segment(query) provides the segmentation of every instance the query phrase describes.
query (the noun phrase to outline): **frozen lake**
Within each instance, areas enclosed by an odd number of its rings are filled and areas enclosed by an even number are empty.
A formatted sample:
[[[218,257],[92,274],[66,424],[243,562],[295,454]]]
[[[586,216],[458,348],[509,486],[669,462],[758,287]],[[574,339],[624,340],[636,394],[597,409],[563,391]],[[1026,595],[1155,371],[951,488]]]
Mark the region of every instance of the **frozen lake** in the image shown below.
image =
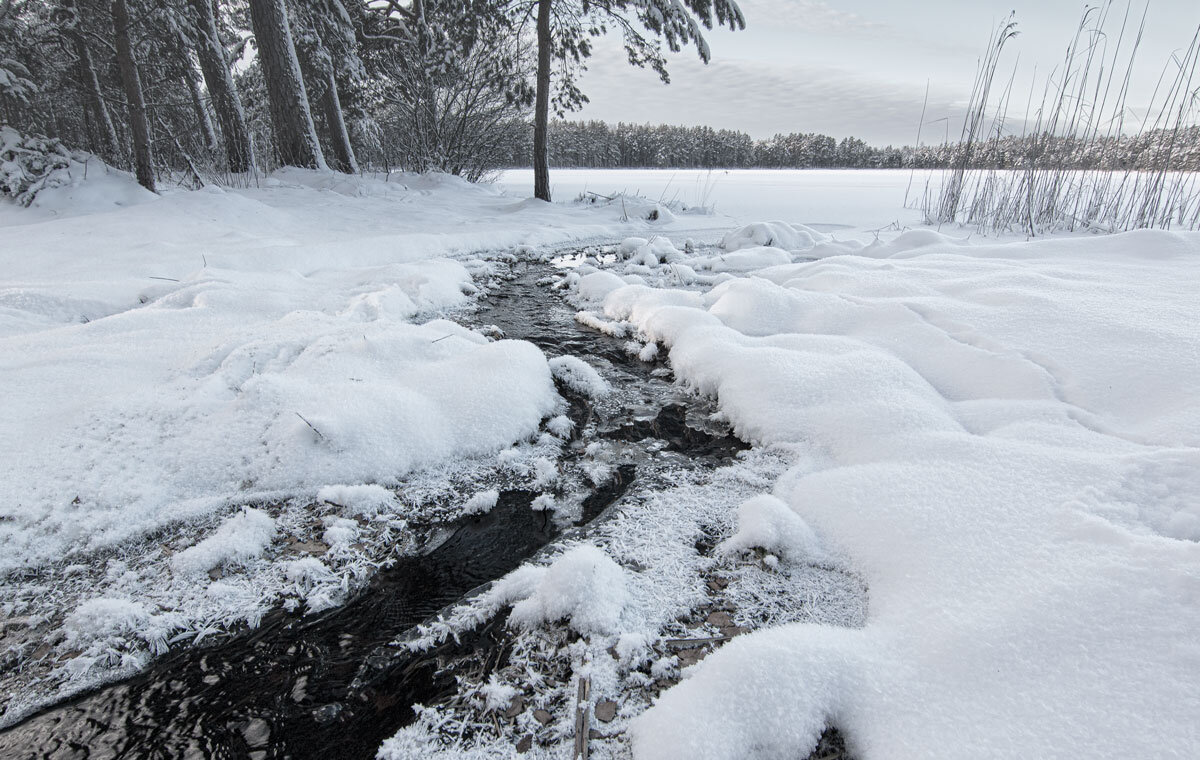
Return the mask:
[[[920,201],[927,179],[936,184],[941,172],[898,170],[768,170],[614,169],[551,169],[552,195],[556,201],[569,201],[586,191],[609,195],[623,191],[658,199],[713,207],[716,212],[744,221],[780,220],[798,222],[826,230],[845,228],[873,229],[899,222],[903,227],[921,224]],[[496,183],[511,194],[526,197],[532,195],[533,175],[531,168],[504,171]],[[905,208],[906,190],[909,208]]]

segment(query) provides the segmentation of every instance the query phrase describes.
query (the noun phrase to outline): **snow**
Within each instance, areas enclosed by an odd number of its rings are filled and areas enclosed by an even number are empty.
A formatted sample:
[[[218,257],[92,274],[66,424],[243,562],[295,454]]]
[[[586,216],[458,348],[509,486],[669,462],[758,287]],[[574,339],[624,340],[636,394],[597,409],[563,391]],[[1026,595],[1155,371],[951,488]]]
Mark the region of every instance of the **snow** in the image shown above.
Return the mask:
[[[718,256],[703,262],[696,262],[697,268],[710,269],[715,272],[746,272],[782,264],[790,264],[792,260],[788,252],[778,247],[760,246],[740,248],[730,253]]]
[[[1164,756],[1189,756],[1197,744],[1193,710],[1200,701],[1200,645],[1195,636],[1200,553],[1194,534],[1200,415],[1192,380],[1200,369],[1194,309],[1200,278],[1200,235],[1161,232],[972,246],[928,231],[807,263],[772,267],[720,284],[692,307],[634,285],[610,293],[604,311],[665,345],[678,380],[714,398],[740,435],[760,444],[799,446],[795,464],[754,507],[739,514],[739,531],[724,547],[783,550],[812,545],[808,525],[863,573],[870,590],[870,616],[861,632],[801,624],[754,633],[716,652],[631,726],[635,756],[641,758],[738,758],[753,746],[765,757],[804,755],[830,722],[842,731],[856,757],[1135,756],[1151,745]]]
[[[199,574],[225,564],[241,564],[260,556],[269,545],[276,534],[275,520],[267,513],[258,509],[247,508],[235,514],[222,523],[212,535],[172,557],[171,566],[174,572],[184,574]]]
[[[496,583],[493,593],[513,604],[509,624],[527,628],[567,619],[570,628],[582,634],[612,634],[618,630],[627,597],[624,572],[604,551],[592,545],[580,544],[567,550],[548,567],[523,567]]]
[[[777,221],[754,223],[725,234],[721,241],[721,246],[728,251],[736,251],[748,248],[772,247],[787,250],[795,250],[810,249],[820,242],[826,242],[830,240],[828,236],[802,224],[793,225],[786,222]]]
[[[718,546],[718,551],[727,554],[757,548],[761,548],[791,562],[812,561],[822,561],[826,556],[815,533],[786,503],[771,495],[761,495],[745,502],[738,507],[738,525],[737,532]]]
[[[462,510],[464,515],[484,514],[491,511],[495,506],[499,499],[499,491],[495,489],[489,489],[475,494],[464,503]]]
[[[601,377],[597,371],[581,359],[575,356],[565,355],[549,359],[549,367],[555,378],[576,392],[590,399],[602,398],[611,392],[611,388],[606,380]]]
[[[551,190],[556,202],[569,200],[588,190],[608,196],[624,191],[658,199],[664,205],[708,208],[746,223],[780,219],[827,233],[843,228],[878,229],[896,222],[914,227],[922,221],[920,211],[906,206],[917,206],[928,182],[936,195],[941,172],[886,170],[699,170],[555,169],[551,171]],[[515,194],[530,196],[533,186],[532,169],[516,169],[503,172],[496,184]],[[680,221],[691,226],[697,217],[680,214]]]
[[[527,204],[494,188],[440,175],[353,176],[288,168],[257,180],[252,187],[147,193],[128,175],[94,160],[65,169],[65,184],[41,192],[30,209],[0,200],[0,385],[6,394],[0,417],[4,465],[0,475],[0,584],[22,600],[5,604],[39,620],[60,619],[91,597],[123,598],[169,615],[172,637],[258,621],[266,608],[291,592],[285,569],[301,549],[328,537],[327,569],[306,600],[311,608],[336,601],[349,562],[360,580],[373,568],[354,546],[378,539],[384,529],[409,550],[403,517],[413,505],[394,496],[402,481],[436,470],[474,467],[515,443],[535,439],[564,408],[545,355],[536,346],[470,330],[451,320],[497,280],[518,247],[533,252],[563,242],[674,228],[670,219],[626,218],[620,206]],[[65,694],[107,678],[103,667],[136,667],[145,650],[96,642],[97,654],[45,682]],[[604,394],[607,385],[585,364],[558,363],[557,375],[572,378],[585,393]],[[139,559],[130,579],[104,576],[105,556],[128,551]],[[39,686],[4,704],[6,722],[48,696]],[[41,594],[19,579],[31,571],[52,579],[55,594]],[[362,523],[356,540],[348,524],[324,521],[330,511]],[[688,228],[719,226],[720,218],[694,216]],[[55,638],[53,662],[76,654]],[[168,583],[149,582],[170,569]]]
[[[611,292],[626,285],[625,281],[616,275],[606,271],[597,271],[582,276],[578,282],[577,291],[579,298],[585,301],[600,302]]]
[[[0,368],[11,411],[0,422],[6,440],[23,442],[7,453],[0,489],[18,497],[1,508],[2,569],[40,564],[76,551],[105,547],[239,503],[316,492],[325,486],[369,483],[385,488],[405,473],[456,457],[486,454],[532,434],[558,403],[543,354],[529,343],[489,340],[449,321],[424,316],[464,304],[475,287],[462,263],[442,257],[485,247],[548,243],[627,228],[616,209],[539,206],[519,210],[497,190],[448,177],[401,175],[375,180],[288,168],[264,180],[262,189],[181,192],[144,198],[128,176],[98,165],[78,185],[44,197],[40,209],[4,209],[0,234],[6,277],[0,292]],[[375,506],[351,496],[327,498],[362,514],[389,502],[381,494]],[[87,196],[142,199],[130,205],[92,204]],[[588,392],[603,392],[595,375],[575,367]]]
[[[392,491],[376,484],[347,485],[343,484],[331,484],[319,488],[315,496],[318,501],[330,503],[345,508],[350,514],[371,515],[395,503],[395,496]]]
[[[613,396],[611,385],[580,356],[547,357],[531,344],[472,331],[446,318],[497,282],[487,249],[524,247],[536,258],[552,243],[601,237],[621,244],[560,277],[583,325],[620,338],[643,360],[667,362],[681,389],[709,397],[737,434],[757,447],[703,483],[672,473],[675,483],[625,502],[578,542],[519,568],[419,632],[424,646],[508,606],[520,657],[566,629],[583,636],[562,645],[572,673],[587,670],[599,694],[629,697],[616,724],[635,759],[804,757],[827,725],[839,728],[855,758],[881,758],[1194,756],[1200,703],[1200,406],[1197,402],[1200,234],[1158,232],[1014,241],[964,239],[955,231],[889,229],[906,173],[719,174],[713,196],[746,204],[722,251],[673,244],[666,234],[714,224],[661,201],[580,207],[530,203],[444,177],[353,178],[288,170],[253,189],[139,196],[123,174],[90,175],[24,211],[0,204],[0,375],[6,391],[0,433],[8,443],[0,484],[0,564],[7,590],[39,574],[91,584],[70,594],[29,582],[22,614],[63,622],[53,645],[63,678],[79,686],[99,671],[130,673],[198,621],[254,623],[277,593],[317,611],[336,603],[348,582],[342,556],[382,521],[403,535],[404,475],[478,460],[519,473],[525,487],[562,489],[555,457],[573,431],[554,383],[594,400]],[[713,569],[720,568],[736,613],[766,622],[688,668],[656,647],[702,604]],[[387,758],[429,749],[438,719],[433,707],[386,745]],[[519,660],[504,678],[491,678],[473,697],[479,710],[503,710],[516,694]],[[453,485],[449,513],[478,514],[495,507],[500,491]],[[289,553],[283,539],[319,536],[329,548],[320,558]],[[112,552],[150,546],[157,565],[133,569]],[[602,444],[579,454],[600,480],[613,468]],[[533,509],[569,508],[571,494],[541,492]],[[685,676],[645,711],[655,680]],[[830,579],[861,578],[862,599]],[[710,557],[700,552],[699,539],[721,541]],[[591,175],[590,181],[629,181],[628,174]],[[549,685],[545,700],[571,698]],[[804,192],[783,199],[780,182]]]

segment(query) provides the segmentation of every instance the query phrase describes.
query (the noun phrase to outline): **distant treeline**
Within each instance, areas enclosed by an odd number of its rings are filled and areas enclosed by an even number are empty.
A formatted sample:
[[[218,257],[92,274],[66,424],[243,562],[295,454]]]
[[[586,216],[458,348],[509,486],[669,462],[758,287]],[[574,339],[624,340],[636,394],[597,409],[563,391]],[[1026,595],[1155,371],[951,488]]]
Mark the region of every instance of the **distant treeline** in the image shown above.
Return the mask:
[[[855,137],[838,138],[816,133],[778,134],[766,140],[755,140],[741,131],[696,127],[663,125],[609,124],[599,121],[556,122],[550,124],[550,159],[552,166],[587,168],[943,168],[959,165],[966,147],[959,143],[877,148]],[[1172,170],[1200,171],[1200,127],[1194,126],[1183,130],[1160,130],[1129,137],[1082,140],[1041,135],[1025,137],[1009,136],[971,144],[968,168],[989,169],[1025,168],[1031,160],[1039,165],[1075,169],[1157,169],[1168,146]],[[526,165],[532,139],[531,131],[510,141],[509,165]]]

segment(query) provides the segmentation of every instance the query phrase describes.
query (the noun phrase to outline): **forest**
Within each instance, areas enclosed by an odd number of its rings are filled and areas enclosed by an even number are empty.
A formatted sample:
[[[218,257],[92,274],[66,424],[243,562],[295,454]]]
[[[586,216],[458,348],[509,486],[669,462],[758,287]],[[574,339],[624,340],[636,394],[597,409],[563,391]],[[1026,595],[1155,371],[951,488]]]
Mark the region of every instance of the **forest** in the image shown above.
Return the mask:
[[[614,126],[598,121],[576,122],[557,121],[550,125],[550,160],[557,167],[646,168],[898,168],[943,169],[960,164],[968,149],[964,142],[948,140],[933,144],[875,147],[855,137],[837,138],[817,133],[794,133],[756,140],[744,132],[700,126],[642,125],[621,123]],[[1178,170],[1200,171],[1200,127],[1192,126],[1172,135],[1168,129],[1088,141],[1060,135],[1047,141],[1045,135],[1010,135],[974,144],[970,150],[970,169],[1022,169],[1037,147],[1040,163],[1079,169],[1127,170],[1155,168],[1161,161],[1169,138],[1174,137],[1171,165]],[[523,157],[530,155],[528,134],[522,142],[514,141],[505,163],[512,166],[524,165]]]
[[[745,26],[741,11],[729,0],[607,0],[599,3],[570,0],[322,0],[307,2],[279,0],[3,0],[0,4],[0,124],[8,124],[4,147],[7,163],[56,162],[70,150],[88,150],[110,164],[131,169],[147,190],[168,175],[198,184],[286,165],[356,173],[360,168],[446,171],[474,180],[511,160],[513,139],[532,116],[532,152],[522,160],[539,168],[539,196],[548,201],[545,136],[551,112],[562,115],[587,101],[576,80],[592,50],[591,40],[612,29],[622,33],[631,64],[651,68],[667,80],[665,52],[693,45],[704,62],[711,54],[701,28]],[[4,181],[14,185],[15,168]]]

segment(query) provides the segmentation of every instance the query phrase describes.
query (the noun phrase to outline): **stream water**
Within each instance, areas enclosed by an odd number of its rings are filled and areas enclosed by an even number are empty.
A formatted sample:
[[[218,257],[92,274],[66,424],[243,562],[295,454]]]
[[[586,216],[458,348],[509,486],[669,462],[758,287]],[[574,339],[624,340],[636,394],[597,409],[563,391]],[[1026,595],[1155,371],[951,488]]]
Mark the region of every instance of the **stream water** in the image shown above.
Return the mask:
[[[455,690],[453,677],[438,667],[446,657],[473,654],[483,666],[504,656],[504,642],[495,619],[464,639],[421,654],[379,656],[386,644],[486,582],[503,575],[539,551],[559,534],[554,522],[529,508],[534,491],[508,490],[490,513],[449,524],[450,537],[422,556],[406,557],[379,573],[348,605],[305,618],[279,610],[268,615],[257,628],[229,635],[212,644],[181,649],[155,661],[141,674],[45,709],[0,734],[0,757],[12,760],[27,758],[372,758],[383,739],[412,719],[412,704],[437,700]],[[618,390],[619,406],[600,409],[564,390],[579,437],[563,457],[578,456],[588,439],[607,439],[635,449],[602,487],[592,489],[583,501],[581,524],[592,520],[665,463],[714,468],[748,446],[710,422],[711,407],[677,390],[664,371],[627,355],[622,342],[577,325],[574,308],[539,282],[554,270],[549,264],[517,264],[517,276],[483,301],[467,321],[480,325],[495,324],[509,337],[530,340],[551,356],[571,354],[593,361]]]

